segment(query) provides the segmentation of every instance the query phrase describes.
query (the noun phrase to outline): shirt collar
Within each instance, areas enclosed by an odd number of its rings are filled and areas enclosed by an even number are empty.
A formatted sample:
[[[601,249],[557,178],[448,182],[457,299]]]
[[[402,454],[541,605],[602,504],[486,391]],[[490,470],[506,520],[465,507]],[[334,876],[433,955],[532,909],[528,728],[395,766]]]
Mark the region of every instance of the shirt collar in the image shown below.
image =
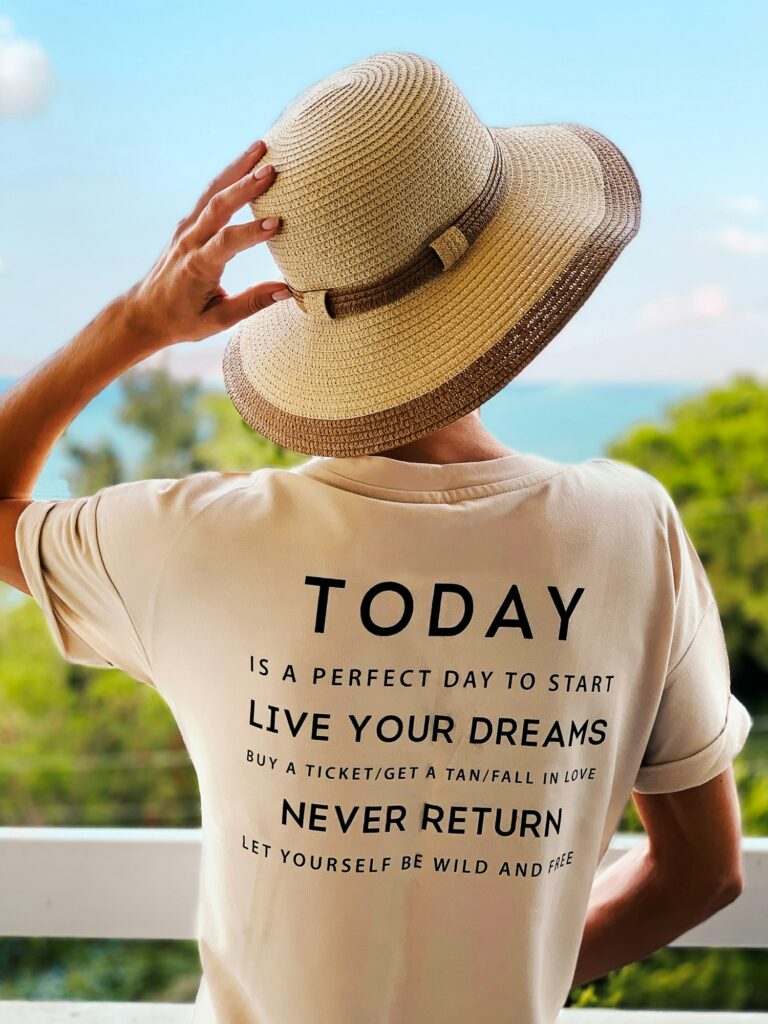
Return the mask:
[[[442,464],[411,462],[380,455],[368,455],[348,457],[313,456],[290,471],[324,481],[340,489],[401,501],[461,500],[530,486],[565,469],[567,465],[535,454],[515,452],[509,455],[482,461]]]

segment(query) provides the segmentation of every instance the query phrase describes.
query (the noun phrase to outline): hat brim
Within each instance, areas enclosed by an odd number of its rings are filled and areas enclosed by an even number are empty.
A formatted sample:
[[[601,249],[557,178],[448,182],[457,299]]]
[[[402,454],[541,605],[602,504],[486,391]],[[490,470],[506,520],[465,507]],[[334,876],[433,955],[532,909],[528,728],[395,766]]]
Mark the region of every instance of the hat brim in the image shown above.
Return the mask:
[[[335,319],[308,315],[293,298],[278,302],[242,321],[229,339],[222,359],[226,392],[245,423],[284,448],[310,455],[353,456],[386,451],[423,437],[476,409],[510,382],[548,344],[582,306],[639,228],[641,200],[639,185],[629,162],[612,142],[594,130],[578,124],[489,128],[503,148],[508,184],[499,209],[463,257],[447,271],[398,300],[369,311]]]

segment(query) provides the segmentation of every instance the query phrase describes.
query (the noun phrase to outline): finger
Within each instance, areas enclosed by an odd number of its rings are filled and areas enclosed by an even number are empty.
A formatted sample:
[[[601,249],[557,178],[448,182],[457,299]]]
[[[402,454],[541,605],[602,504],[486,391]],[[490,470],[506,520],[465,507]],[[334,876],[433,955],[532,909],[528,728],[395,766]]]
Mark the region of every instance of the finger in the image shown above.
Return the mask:
[[[236,211],[266,191],[273,182],[276,172],[272,164],[261,167],[258,172],[265,171],[263,175],[257,178],[253,173],[249,173],[212,196],[195,223],[186,233],[184,237],[186,244],[193,248],[201,246],[212,238],[214,234],[226,225]]]
[[[258,140],[233,161],[218,175],[212,180],[197,202],[192,212],[177,225],[177,233],[194,224],[214,194],[237,181],[250,171],[265,154],[267,148],[265,140]]]
[[[227,262],[236,254],[264,241],[274,236],[280,227],[280,217],[271,217],[247,223],[230,225],[221,229],[191,257],[206,273],[221,275]]]
[[[272,293],[279,293],[287,289],[284,281],[270,281],[258,284],[235,295],[224,297],[208,310],[205,316],[217,324],[220,330],[230,328],[242,320],[272,305],[286,299],[275,299]]]

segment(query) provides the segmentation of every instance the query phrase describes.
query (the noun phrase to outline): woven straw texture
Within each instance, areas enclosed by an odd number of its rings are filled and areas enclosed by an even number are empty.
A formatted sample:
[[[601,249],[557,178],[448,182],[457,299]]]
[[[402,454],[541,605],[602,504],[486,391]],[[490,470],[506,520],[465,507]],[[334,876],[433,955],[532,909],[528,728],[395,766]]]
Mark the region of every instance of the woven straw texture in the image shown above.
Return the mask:
[[[392,50],[361,61],[317,83],[289,105],[264,137],[268,148],[262,162],[273,162],[278,175],[268,191],[251,204],[254,217],[281,216],[281,230],[267,244],[294,296],[242,321],[229,339],[222,364],[227,393],[243,419],[258,432],[289,449],[306,454],[352,456],[385,451],[421,437],[467,414],[499,391],[537,355],[580,308],[640,226],[640,189],[631,167],[616,146],[594,130],[570,123],[487,128],[446,73],[428,57]]]

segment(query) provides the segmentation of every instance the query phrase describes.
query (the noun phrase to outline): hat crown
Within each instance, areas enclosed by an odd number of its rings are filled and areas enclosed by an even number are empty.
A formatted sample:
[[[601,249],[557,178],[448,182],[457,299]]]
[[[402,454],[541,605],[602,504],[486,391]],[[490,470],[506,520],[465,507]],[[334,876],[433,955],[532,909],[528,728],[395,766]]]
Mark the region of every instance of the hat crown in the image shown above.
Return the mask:
[[[457,219],[483,189],[494,161],[493,138],[458,88],[437,64],[415,53],[390,51],[366,58],[318,82],[295,98],[263,136],[268,148],[260,163],[272,163],[278,172],[271,187],[249,205],[256,219],[275,214],[282,218],[281,230],[267,244],[286,281],[296,290],[341,289],[374,283],[402,268]]]

